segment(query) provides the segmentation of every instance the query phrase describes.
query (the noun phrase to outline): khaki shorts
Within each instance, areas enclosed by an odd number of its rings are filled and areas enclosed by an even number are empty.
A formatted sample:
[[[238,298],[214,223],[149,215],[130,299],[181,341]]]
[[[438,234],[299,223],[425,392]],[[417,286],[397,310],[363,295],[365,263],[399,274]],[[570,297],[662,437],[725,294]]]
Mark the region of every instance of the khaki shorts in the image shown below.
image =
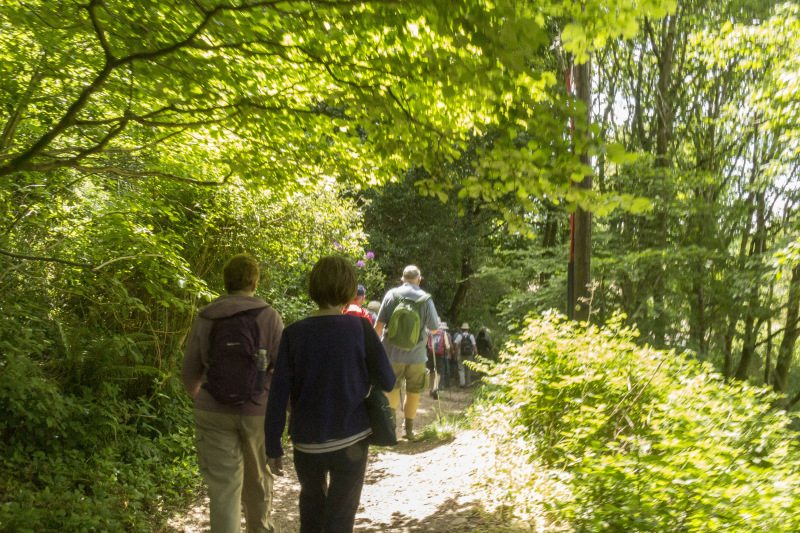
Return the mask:
[[[406,385],[406,392],[414,394],[419,394],[425,391],[427,387],[427,371],[425,363],[417,364],[401,364],[391,363],[397,378],[394,389],[398,391],[404,378]]]

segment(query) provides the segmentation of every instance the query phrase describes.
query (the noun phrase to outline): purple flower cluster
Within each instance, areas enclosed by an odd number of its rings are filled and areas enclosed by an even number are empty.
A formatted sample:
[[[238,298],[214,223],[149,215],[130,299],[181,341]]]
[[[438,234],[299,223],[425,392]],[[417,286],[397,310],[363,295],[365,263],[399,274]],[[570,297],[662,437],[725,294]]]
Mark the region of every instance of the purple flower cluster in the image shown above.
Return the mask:
[[[333,241],[332,243],[335,249],[339,251],[344,251],[344,247],[341,243],[337,241]],[[375,254],[371,251],[367,251],[364,257],[367,261],[375,258]],[[359,260],[355,263],[357,267],[362,268],[366,266],[365,260]]]

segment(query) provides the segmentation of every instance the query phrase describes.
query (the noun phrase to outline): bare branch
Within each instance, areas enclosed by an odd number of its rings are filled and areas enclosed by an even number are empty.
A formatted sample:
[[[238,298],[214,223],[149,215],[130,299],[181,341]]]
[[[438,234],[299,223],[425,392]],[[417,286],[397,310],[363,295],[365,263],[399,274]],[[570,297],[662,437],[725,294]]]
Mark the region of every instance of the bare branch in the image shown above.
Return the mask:
[[[124,260],[141,258],[146,257],[164,257],[160,254],[143,254],[118,257],[104,262],[97,266],[86,263],[81,263],[73,261],[50,257],[38,256],[32,256],[13,253],[0,249],[0,254],[13,258],[31,261],[52,262],[89,269],[96,272],[113,263]]]
[[[0,254],[13,258],[26,260],[48,262],[53,262],[90,269],[95,268],[91,265],[86,263],[81,263],[57,258],[36,256],[31,256],[20,254],[11,253],[4,250],[0,250]]]
[[[78,115],[87,105],[92,97],[106,82],[114,71],[137,61],[153,61],[171,54],[181,49],[197,45],[196,40],[222,12],[245,12],[265,8],[278,9],[277,5],[310,4],[307,0],[297,2],[290,0],[280,0],[257,2],[246,2],[236,5],[218,5],[210,10],[205,10],[195,1],[195,7],[202,10],[202,16],[194,28],[186,35],[173,43],[154,50],[138,52],[119,58],[114,57],[104,31],[94,9],[98,5],[106,9],[101,0],[91,0],[86,8],[90,14],[97,39],[106,56],[106,62],[95,75],[93,80],[80,92],[58,121],[36,141],[25,150],[10,158],[0,158],[4,163],[0,165],[0,176],[8,175],[24,170],[41,170],[54,167],[47,165],[34,165],[30,162],[45,151],[54,140],[63,134],[69,128],[77,123]],[[313,5],[327,7],[340,7],[362,5],[360,0],[351,1],[317,1]],[[149,125],[172,127],[187,127],[187,124],[171,123],[154,123]],[[370,3],[389,5],[399,3],[394,0],[374,0]],[[417,120],[409,116],[414,123],[420,124]],[[422,125],[431,130],[430,126]]]
[[[103,50],[107,62],[114,62],[114,57],[104,31],[97,16],[95,9],[100,2],[97,0],[91,0],[86,7],[91,21],[101,47]]]
[[[129,259],[137,259],[141,257],[164,257],[160,254],[139,254],[141,255],[126,256],[115,258],[107,261],[91,269],[94,271],[98,271],[108,265],[118,261]]]
[[[76,162],[89,156],[97,153],[103,150],[113,138],[117,137],[127,126],[129,120],[124,119],[116,128],[107,133],[105,137],[93,147],[86,149],[82,151],[71,160]]]
[[[16,106],[12,112],[0,136],[0,152],[10,145],[22,117],[23,112],[27,109],[35,89],[37,88],[44,76],[43,64],[46,62],[47,52],[41,53],[24,93]]]
[[[96,167],[83,166],[76,163],[68,163],[64,166],[83,172],[96,174],[103,173],[108,173],[127,178],[145,178],[152,177],[169,179],[175,181],[201,186],[218,186],[226,184],[233,174],[233,170],[220,181],[202,181],[191,178],[182,177],[167,173],[159,172],[141,172],[129,171],[110,166]]]
[[[400,101],[394,94],[391,89],[391,87],[389,87],[387,92],[395,101],[406,116],[409,121],[422,127],[436,134],[441,137],[446,137],[445,133],[428,124],[420,122],[417,118],[413,116],[411,112],[404,107]]]

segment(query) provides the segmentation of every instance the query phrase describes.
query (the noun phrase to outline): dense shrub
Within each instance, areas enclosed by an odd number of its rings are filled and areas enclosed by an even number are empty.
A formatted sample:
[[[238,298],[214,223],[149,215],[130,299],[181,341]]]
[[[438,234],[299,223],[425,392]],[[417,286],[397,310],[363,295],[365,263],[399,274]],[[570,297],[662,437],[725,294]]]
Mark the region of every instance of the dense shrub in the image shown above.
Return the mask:
[[[109,383],[98,395],[87,389],[84,396],[65,394],[26,357],[6,351],[0,363],[0,470],[0,531],[151,531],[159,510],[192,497],[199,485],[187,401],[167,397],[124,400],[115,386]]]
[[[550,503],[551,519],[567,522],[574,531],[666,532],[737,531],[800,532],[800,464],[795,433],[788,429],[789,416],[771,407],[772,394],[742,383],[726,384],[710,367],[678,354],[637,347],[632,341],[635,332],[615,326],[583,329],[552,315],[530,321],[520,338],[508,345],[499,364],[487,369],[489,386],[476,412],[476,421],[484,431],[503,435],[503,455],[537,463],[567,490]],[[524,499],[526,481],[498,475],[496,479],[510,493]]]
[[[369,287],[383,285],[382,276],[372,253],[367,255],[357,207],[339,196],[340,188],[332,183],[322,184],[312,194],[247,190],[235,184],[219,188],[191,188],[156,180],[124,184],[84,181],[58,203],[42,197],[26,217],[0,237],[0,249],[53,260],[27,260],[0,254],[0,531],[152,531],[169,515],[163,510],[187,503],[201,483],[195,463],[190,401],[180,381],[183,342],[197,310],[222,290],[222,266],[232,253],[249,252],[259,259],[263,273],[258,292],[277,309],[287,324],[307,314],[313,304],[307,297],[308,273],[319,256],[336,253],[348,257],[359,270],[360,281]]]

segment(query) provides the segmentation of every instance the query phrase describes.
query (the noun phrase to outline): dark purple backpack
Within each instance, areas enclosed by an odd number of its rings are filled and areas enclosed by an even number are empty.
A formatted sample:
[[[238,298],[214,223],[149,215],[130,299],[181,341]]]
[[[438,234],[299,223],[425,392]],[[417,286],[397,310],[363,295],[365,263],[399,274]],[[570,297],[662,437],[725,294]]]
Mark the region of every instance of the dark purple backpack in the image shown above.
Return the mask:
[[[257,324],[257,316],[265,309],[264,307],[244,311],[227,317],[213,320],[209,342],[209,368],[206,375],[207,381],[203,386],[218,402],[229,405],[242,404],[255,398],[263,392],[267,368],[266,351],[259,347],[259,330]]]

